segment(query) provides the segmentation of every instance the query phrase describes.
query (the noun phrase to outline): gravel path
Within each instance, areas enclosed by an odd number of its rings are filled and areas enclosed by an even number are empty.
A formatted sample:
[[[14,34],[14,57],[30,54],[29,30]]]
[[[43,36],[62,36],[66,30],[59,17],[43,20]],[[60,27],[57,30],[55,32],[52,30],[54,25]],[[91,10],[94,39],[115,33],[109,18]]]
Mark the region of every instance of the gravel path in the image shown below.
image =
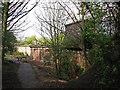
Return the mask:
[[[22,88],[37,88],[39,85],[38,86],[39,82],[37,79],[34,71],[29,63],[21,63],[21,64],[18,71],[18,77],[20,80],[22,84]]]

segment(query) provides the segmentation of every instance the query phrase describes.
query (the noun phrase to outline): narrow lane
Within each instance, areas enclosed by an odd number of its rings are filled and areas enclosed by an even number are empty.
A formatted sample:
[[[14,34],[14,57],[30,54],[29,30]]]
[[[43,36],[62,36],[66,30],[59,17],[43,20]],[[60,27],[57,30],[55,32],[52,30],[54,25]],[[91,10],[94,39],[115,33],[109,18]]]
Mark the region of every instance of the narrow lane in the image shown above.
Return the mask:
[[[37,78],[36,77],[34,70],[33,71],[32,66],[28,63],[21,63],[21,64],[18,71],[18,77],[20,80],[22,84],[22,88],[38,88],[39,84],[39,82]]]

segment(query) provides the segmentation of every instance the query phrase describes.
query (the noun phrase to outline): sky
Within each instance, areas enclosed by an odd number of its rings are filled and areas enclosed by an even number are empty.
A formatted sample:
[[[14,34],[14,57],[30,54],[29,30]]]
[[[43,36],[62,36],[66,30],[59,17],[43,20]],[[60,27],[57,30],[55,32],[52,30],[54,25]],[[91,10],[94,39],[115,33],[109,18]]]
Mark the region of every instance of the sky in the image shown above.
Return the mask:
[[[17,36],[21,37],[21,36],[25,38],[26,37],[33,36],[33,35],[37,37],[40,37],[40,35],[36,30],[34,27],[35,22],[37,21],[35,17],[33,11],[34,13],[34,10],[32,11],[25,17],[27,23],[28,22],[30,23],[26,25],[27,26],[22,28],[25,29],[28,27],[31,27],[26,30],[17,34],[19,35]]]
[[[25,31],[21,32],[16,35],[18,37],[16,38],[22,39],[26,37],[35,36],[38,38],[41,37],[40,32],[41,34],[40,30],[37,29],[39,28],[35,28],[39,26],[35,23],[38,23],[38,21],[35,16],[35,12],[39,13],[39,10],[43,12],[44,12],[42,8],[43,7],[39,7],[42,6],[40,4],[42,4],[44,2],[51,2],[56,0],[41,0],[39,3],[39,6],[36,6],[29,14],[25,16],[22,20],[27,20],[25,21],[30,23],[28,24],[24,27],[21,28],[24,29]],[[35,0],[31,0],[31,2],[29,5],[30,8],[31,6],[31,3],[36,3],[35,2]],[[25,29],[28,27],[30,27],[30,28],[26,30]],[[35,26],[36,25],[38,26]]]
[[[30,22],[24,27],[21,28],[24,29],[28,28],[27,30],[24,31],[17,34],[18,39],[19,38],[23,38],[33,36],[33,35],[37,37],[40,37],[40,34],[35,30],[34,25],[36,21],[37,23],[36,17],[35,19],[34,13],[37,8],[36,6],[28,15],[23,18],[23,20],[27,21],[25,22]],[[29,7],[31,7],[31,4],[29,4]],[[31,27],[29,28],[27,27]],[[33,2],[33,3],[34,3],[35,2]],[[32,1],[33,1],[33,0],[32,0]]]
[[[38,23],[38,22],[35,16],[35,12],[39,13],[39,11],[44,12],[42,8],[42,5],[39,5],[45,2],[53,2],[54,1],[55,3],[55,0],[45,0],[41,0],[38,7],[37,5],[28,15],[23,18],[23,20],[27,20],[25,21],[30,23],[27,25],[26,26],[26,27],[22,27],[22,29],[26,29],[28,27],[30,27],[30,28],[22,32],[17,34],[17,38],[18,38],[22,39],[26,37],[33,36],[33,35],[37,37],[37,38],[41,37],[40,33],[41,33],[40,29],[39,31],[38,28],[35,28],[38,27],[37,23]],[[35,2],[36,1],[32,0],[31,0],[33,4]],[[65,0],[63,1],[69,2],[69,0]],[[31,7],[31,4],[28,6]],[[59,0],[56,0],[57,1]],[[39,26],[39,27],[40,27],[41,26]],[[39,32],[39,33],[38,34],[38,32]],[[36,25],[37,25],[37,26],[36,26]]]
[[[38,38],[42,36],[40,35],[41,32],[40,32],[40,30],[38,30],[38,28],[35,27],[41,27],[39,25],[36,24],[39,22],[37,20],[35,16],[35,12],[39,13],[39,9],[40,11],[45,12],[43,11],[42,7],[40,7],[41,5],[40,4],[44,2],[51,2],[56,0],[42,0],[40,1],[39,6],[36,7],[29,14],[22,19],[27,21],[26,22],[29,22],[29,24],[24,27],[22,27],[22,29],[26,29],[28,27],[31,27],[27,29],[27,30],[17,34],[17,38],[19,38],[22,39],[26,37],[34,36],[33,35],[36,36]],[[35,3],[36,0],[31,0],[32,3]],[[70,0],[63,0],[69,2]],[[29,7],[31,7],[31,4],[29,4]],[[89,1],[94,1],[94,0],[89,0]],[[58,1],[58,0],[57,0]],[[113,0],[114,1],[114,0]],[[37,25],[37,26],[36,25]],[[38,33],[39,32],[39,33]]]

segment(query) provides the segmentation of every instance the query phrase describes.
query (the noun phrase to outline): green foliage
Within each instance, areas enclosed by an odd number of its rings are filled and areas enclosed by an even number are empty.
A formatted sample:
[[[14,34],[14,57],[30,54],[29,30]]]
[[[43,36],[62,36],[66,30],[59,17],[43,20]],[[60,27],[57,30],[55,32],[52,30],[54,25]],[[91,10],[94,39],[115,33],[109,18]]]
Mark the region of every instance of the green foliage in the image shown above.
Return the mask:
[[[96,76],[97,78],[96,82],[101,86],[104,87],[119,87],[120,80],[119,76],[120,74],[119,70],[120,72],[120,62],[116,62],[119,64],[115,65],[110,65],[105,63],[101,63],[102,65],[103,66],[99,69],[97,70],[99,71]]]
[[[69,80],[70,77],[69,72],[71,68],[72,62],[71,61],[72,55],[73,57],[73,52],[71,51],[64,50],[60,57],[60,62],[61,60],[60,67],[60,71],[59,76],[60,78]]]
[[[49,47],[51,42],[50,38],[46,37],[42,37],[38,39],[38,43],[40,46],[44,45],[42,46]]]
[[[8,59],[9,59],[13,56],[9,51],[5,53],[5,58]]]
[[[82,34],[79,36],[69,35],[63,36],[65,35],[60,36],[57,32],[53,32],[56,34],[50,39],[51,41],[51,47],[52,51],[51,53],[53,56],[53,60],[58,68],[56,69],[58,74],[59,78],[66,79],[71,79],[71,77],[69,74],[71,67],[75,67],[74,68],[78,75],[81,75],[83,71],[81,68],[72,62],[72,57],[74,56],[74,52],[73,51],[63,50],[60,48],[67,47],[78,47],[83,39],[84,43],[81,44],[85,44],[85,52],[87,57],[92,65],[97,64],[99,68],[98,72],[97,73],[97,78],[96,82],[104,87],[115,86],[116,83],[120,83],[120,62],[118,60],[115,62],[111,64],[110,63],[109,64],[110,60],[105,58],[106,57],[110,57],[108,52],[112,53],[112,51],[119,48],[120,46],[115,44],[119,43],[119,39],[115,42],[112,41],[113,39],[112,35],[108,34],[109,30],[106,29],[107,25],[104,26],[102,20],[104,19],[105,21],[107,13],[105,11],[101,6],[102,4],[98,3],[100,4],[92,3],[88,3],[90,10],[92,15],[91,14],[91,18],[89,14],[88,16],[84,21],[82,17],[82,27],[84,30],[78,33]],[[39,41],[43,44],[44,44],[44,40]],[[110,16],[108,20],[112,20],[111,15]],[[47,60],[50,57],[46,57]],[[58,60],[58,63],[56,63],[56,60]],[[91,4],[90,6],[89,4]],[[82,11],[84,11],[83,9]],[[83,12],[82,13],[83,15]],[[83,16],[84,18],[84,15]],[[79,38],[76,38],[77,37]]]
[[[84,38],[85,42],[84,41],[85,45],[85,51],[88,58],[91,64],[94,65],[96,63],[102,62],[104,59],[104,55],[103,57],[105,50],[103,49],[109,49],[107,48],[113,45],[112,38],[111,36],[105,33],[104,28],[103,26],[102,28],[101,21],[102,19],[105,15],[105,13],[99,5],[100,4],[96,5],[98,4],[94,4],[94,7],[91,7],[91,10],[93,17],[88,17],[85,21],[85,27],[84,25],[85,31],[84,29],[81,33]]]
[[[22,52],[14,52],[14,55],[17,56],[27,56]]]
[[[7,59],[13,58],[14,56],[14,58],[17,57],[25,57],[29,55],[22,53],[24,52],[18,52],[16,51],[11,54],[10,52],[8,52],[6,53],[5,56]]]
[[[27,37],[23,40],[17,40],[17,43],[20,45],[34,45],[38,43],[36,37],[34,36],[29,36],[31,37]]]
[[[90,60],[92,64],[98,63],[99,62],[103,60],[103,56],[105,49],[109,49],[110,46],[112,46],[112,41],[111,43],[112,38],[110,36],[106,35],[105,34],[101,32],[97,33],[94,33],[90,31],[87,31],[82,34],[86,37],[86,52],[88,56],[88,57]]]
[[[17,39],[18,46],[19,45],[25,45],[25,42],[22,40]]]
[[[56,73],[55,73],[57,77],[58,78],[62,79],[67,80],[73,79],[71,71],[72,66],[74,68],[76,73],[79,75],[82,75],[80,74],[84,71],[79,67],[81,66],[78,66],[74,65],[72,61],[73,57],[75,54],[75,52],[71,50],[66,50],[63,48],[68,47],[78,47],[80,43],[78,42],[76,42],[76,38],[71,35],[67,36],[66,36],[62,33],[60,34],[58,34],[52,38],[50,38],[51,42],[50,44],[51,52],[50,52],[53,57],[53,60],[52,60],[55,65],[56,69]],[[48,60],[48,57],[44,57],[47,58]],[[78,38],[77,41],[79,40]]]
[[[47,55],[43,57],[44,63],[47,65],[51,65],[50,60],[51,56],[49,55]]]
[[[80,76],[83,72],[83,69],[79,67],[81,66],[76,65],[73,61],[73,57],[75,54],[75,52],[73,51],[66,50],[62,50],[62,52],[63,53],[59,54],[59,74],[58,74],[60,79],[69,80],[73,79],[72,75],[73,77],[73,73],[71,73],[71,72],[72,66],[75,71],[76,75]]]
[[[36,43],[36,37],[35,36],[32,36],[25,38],[24,43],[25,41],[25,44],[29,45],[30,44],[34,44],[35,41]]]
[[[105,28],[102,24],[101,20],[103,19],[106,14],[101,8],[100,6],[96,6],[92,8],[91,8],[94,18],[94,20],[92,16],[92,18],[87,18],[87,20],[85,22],[85,29],[82,33],[82,36],[85,37],[86,53],[87,56],[91,64],[92,65],[96,64],[99,66],[97,67],[98,71],[96,77],[97,77],[96,82],[96,83],[102,87],[120,87],[118,86],[120,83],[120,76],[119,78],[120,72],[120,64],[119,60],[116,60],[112,61],[111,59],[111,55],[114,54],[118,54],[113,52],[116,51],[117,45],[118,47],[120,46],[114,43],[112,35],[109,35],[107,30],[105,30]],[[119,49],[118,51],[120,52]],[[111,18],[110,16],[109,18]]]
[[[75,71],[79,77],[80,76],[83,74],[84,71],[85,70],[76,64],[74,65]]]
[[[56,48],[56,46],[60,46],[58,47],[63,46],[64,38],[65,37],[63,33],[59,33],[61,34],[57,34],[57,35],[52,37],[51,39],[50,37],[51,41],[52,48]]]
[[[15,37],[13,32],[8,31],[6,32],[5,43],[5,48],[4,52],[6,53],[10,53],[11,54],[16,50],[15,45],[16,41],[17,43],[16,37]]]

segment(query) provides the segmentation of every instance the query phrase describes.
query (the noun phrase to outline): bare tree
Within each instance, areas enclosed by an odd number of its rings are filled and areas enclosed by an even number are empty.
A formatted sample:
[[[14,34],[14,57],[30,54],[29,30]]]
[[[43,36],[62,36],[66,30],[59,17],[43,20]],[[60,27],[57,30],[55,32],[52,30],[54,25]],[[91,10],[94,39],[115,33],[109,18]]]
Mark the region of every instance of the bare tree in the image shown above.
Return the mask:
[[[0,59],[2,56],[2,32],[1,28],[2,24],[2,11],[1,13],[2,9],[2,3],[0,1]]]
[[[43,2],[42,7],[44,11],[44,14],[42,11],[39,16],[39,13],[36,13],[36,17],[39,23],[40,26],[41,24],[41,28],[39,28],[39,32],[45,33],[50,39],[51,46],[53,51],[55,63],[56,71],[59,72],[60,68],[60,61],[59,57],[60,58],[59,56],[61,52],[61,48],[63,41],[63,37],[61,35],[64,33],[65,29],[64,24],[65,26],[66,20],[64,10],[63,10],[57,1],[55,2],[44,3]],[[43,34],[42,36],[44,37]]]
[[[61,2],[63,1],[54,2],[52,5],[44,4],[44,11],[46,11],[46,15],[42,15],[42,17],[36,14],[38,21],[41,22],[41,27],[44,27],[40,29],[41,31],[42,32],[47,34],[51,39],[53,45],[58,45],[59,39],[53,37],[58,37],[59,33],[64,32],[65,36],[69,35],[74,37],[76,42],[77,42],[81,45],[77,45],[83,50],[82,52],[83,56],[85,56],[86,65],[87,63],[91,64],[91,62],[87,57],[86,53],[87,49],[86,44],[87,43],[86,38],[85,36],[80,33],[86,32],[87,28],[86,22],[87,24],[87,19],[91,19],[93,24],[93,26],[91,29],[92,32],[95,33],[99,32],[103,32],[108,35],[112,36],[114,34],[116,27],[115,23],[117,22],[116,17],[118,10],[115,8],[117,8],[116,3],[112,3],[90,2],[84,2],[80,1],[70,0],[71,3]],[[63,27],[64,27],[64,25],[67,27],[66,23],[69,23],[67,22],[72,22],[72,24],[76,24],[73,30],[70,31],[70,27],[66,32],[64,28],[59,28],[59,25]],[[56,15],[60,14],[55,10],[58,8],[54,7],[55,2],[56,3],[60,6],[60,10],[58,11],[62,11],[65,13],[62,15],[61,16],[62,18],[56,18]],[[94,10],[97,9],[100,11],[100,13]],[[64,24],[62,25],[60,25],[61,21]],[[65,18],[63,21],[62,17],[63,18]],[[75,8],[71,8],[71,6],[73,7]],[[77,11],[77,15],[76,13]],[[77,26],[77,30],[76,28]],[[94,49],[96,49],[95,47]]]
[[[30,4],[30,0],[25,0],[27,1],[21,0],[23,1],[16,0],[18,1],[13,0],[7,1],[9,0],[4,0],[2,3],[3,8],[2,9],[2,40],[3,38],[2,43],[2,59],[4,59],[5,54],[4,50],[5,52],[5,37],[7,37],[6,34],[7,31],[10,31],[15,32],[17,30],[18,32],[20,27],[24,22],[26,21],[24,21],[21,23],[20,24],[19,21],[31,11],[32,11],[34,7],[38,4],[39,0],[34,3],[34,5],[29,8],[28,7],[29,2]],[[17,28],[16,30],[16,24],[18,26]],[[19,24],[19,25],[17,24],[19,23]]]

